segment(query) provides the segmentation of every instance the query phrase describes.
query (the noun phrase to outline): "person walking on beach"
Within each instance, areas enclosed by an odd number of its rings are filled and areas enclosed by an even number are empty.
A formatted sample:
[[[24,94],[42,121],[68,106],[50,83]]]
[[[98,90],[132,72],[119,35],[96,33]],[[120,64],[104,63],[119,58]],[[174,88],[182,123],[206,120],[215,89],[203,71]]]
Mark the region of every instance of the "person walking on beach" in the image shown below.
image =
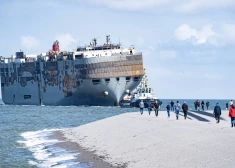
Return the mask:
[[[141,116],[143,114],[144,104],[143,100],[141,100],[141,101],[139,104]]]
[[[210,104],[209,101],[207,101],[206,103],[207,111]]]
[[[149,115],[150,115],[152,108],[152,104],[150,99],[147,104],[148,104],[148,111]]]
[[[178,100],[175,106],[176,119],[178,120],[179,116],[180,107],[181,107],[179,102]]]
[[[157,100],[156,100],[154,104],[153,104],[155,112],[156,118],[158,115],[158,111],[160,106]]]
[[[185,100],[182,106],[182,109],[184,113],[184,118],[186,119],[187,118],[188,106],[186,103],[186,102]]]
[[[204,111],[204,106],[205,104],[203,100],[201,103],[202,110]]]
[[[196,110],[200,111],[200,102],[201,101],[197,100],[197,107],[198,109]]]
[[[170,108],[170,103],[169,101],[167,106],[166,106],[168,117],[169,119],[170,115],[170,111],[171,107]]]
[[[226,110],[228,110],[228,102],[226,102]]]
[[[231,117],[231,127],[235,127],[235,109],[234,105],[231,105],[231,107],[229,111],[229,117]]]
[[[221,109],[218,102],[217,104],[216,102],[216,106],[214,108],[214,112],[213,113],[215,116],[216,122],[219,123],[220,121]]]
[[[171,111],[174,111],[174,103],[171,99],[171,104],[170,102],[171,106]]]

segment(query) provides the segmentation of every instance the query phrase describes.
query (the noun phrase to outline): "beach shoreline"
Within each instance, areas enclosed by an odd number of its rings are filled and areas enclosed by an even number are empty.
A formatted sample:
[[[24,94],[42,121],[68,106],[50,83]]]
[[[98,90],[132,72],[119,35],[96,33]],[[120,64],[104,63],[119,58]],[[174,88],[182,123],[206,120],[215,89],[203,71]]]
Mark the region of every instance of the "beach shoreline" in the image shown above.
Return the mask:
[[[230,119],[227,115],[229,111],[223,111],[221,122],[217,125],[211,111],[204,112],[190,111],[187,120],[183,119],[181,111],[179,120],[175,120],[175,114],[171,112],[171,118],[167,118],[167,112],[162,110],[157,118],[153,112],[149,116],[146,110],[142,116],[139,112],[127,113],[111,117],[73,128],[64,129],[59,131],[58,135],[64,138],[65,141],[71,143],[78,147],[78,151],[84,154],[83,160],[94,162],[97,160],[103,162],[108,166],[133,168],[144,167],[152,168],[157,167],[229,167],[233,166],[233,159],[235,152],[231,151],[235,137],[234,133],[235,129],[230,127]],[[91,161],[92,158],[96,160]]]
[[[125,165],[119,165],[119,167],[113,166],[109,163],[104,161],[102,157],[95,154],[95,151],[89,151],[80,146],[78,143],[72,142],[67,139],[66,138],[60,130],[56,131],[54,131],[52,137],[60,141],[59,143],[55,144],[55,146],[65,149],[68,151],[75,153],[79,153],[79,154],[76,161],[80,162],[84,167],[95,168],[125,168]]]

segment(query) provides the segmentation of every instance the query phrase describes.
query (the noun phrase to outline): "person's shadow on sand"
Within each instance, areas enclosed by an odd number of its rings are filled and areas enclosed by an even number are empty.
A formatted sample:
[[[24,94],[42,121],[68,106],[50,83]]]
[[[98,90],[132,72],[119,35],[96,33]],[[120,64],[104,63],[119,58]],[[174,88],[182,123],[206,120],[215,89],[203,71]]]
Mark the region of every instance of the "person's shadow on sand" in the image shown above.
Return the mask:
[[[204,111],[188,111],[188,116],[192,117],[200,121],[206,122],[210,122],[211,121],[207,119],[198,115],[195,114],[197,114],[204,115],[208,117],[210,117],[214,119],[214,115],[211,113]],[[222,117],[219,119],[224,120]]]

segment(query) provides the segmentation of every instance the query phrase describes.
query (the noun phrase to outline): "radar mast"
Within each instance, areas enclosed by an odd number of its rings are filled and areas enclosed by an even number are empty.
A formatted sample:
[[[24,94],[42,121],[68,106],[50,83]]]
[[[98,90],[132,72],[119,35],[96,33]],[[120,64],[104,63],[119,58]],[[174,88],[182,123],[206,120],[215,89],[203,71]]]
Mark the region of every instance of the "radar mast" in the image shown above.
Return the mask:
[[[108,45],[110,41],[110,35],[107,35],[106,38],[106,44]]]

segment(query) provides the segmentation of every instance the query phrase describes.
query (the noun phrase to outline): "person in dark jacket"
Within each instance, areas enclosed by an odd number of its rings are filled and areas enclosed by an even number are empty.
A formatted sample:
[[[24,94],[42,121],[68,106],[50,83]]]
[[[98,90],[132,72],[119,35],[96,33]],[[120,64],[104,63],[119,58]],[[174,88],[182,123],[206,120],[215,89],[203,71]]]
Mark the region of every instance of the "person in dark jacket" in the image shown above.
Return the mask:
[[[170,115],[170,111],[171,107],[170,106],[170,101],[166,107],[168,116],[169,119]]]
[[[157,100],[156,100],[154,104],[153,104],[155,112],[156,118],[158,115],[158,111],[160,106]]]
[[[216,102],[216,106],[214,108],[214,113],[213,113],[215,116],[216,122],[219,123],[220,121],[221,109],[218,102],[217,104]]]
[[[206,103],[207,111],[210,104],[209,101],[207,101]]]
[[[202,110],[204,111],[204,106],[205,104],[203,100],[201,103]]]
[[[226,102],[226,110],[228,110],[228,102]]]
[[[174,111],[174,103],[171,99],[171,104],[170,102],[171,106],[171,111]]]
[[[188,106],[186,103],[186,102],[185,100],[182,106],[182,109],[184,113],[184,118],[186,119],[187,118]]]
[[[149,116],[151,114],[152,106],[151,100],[149,100],[147,104],[148,106],[148,110]]]

